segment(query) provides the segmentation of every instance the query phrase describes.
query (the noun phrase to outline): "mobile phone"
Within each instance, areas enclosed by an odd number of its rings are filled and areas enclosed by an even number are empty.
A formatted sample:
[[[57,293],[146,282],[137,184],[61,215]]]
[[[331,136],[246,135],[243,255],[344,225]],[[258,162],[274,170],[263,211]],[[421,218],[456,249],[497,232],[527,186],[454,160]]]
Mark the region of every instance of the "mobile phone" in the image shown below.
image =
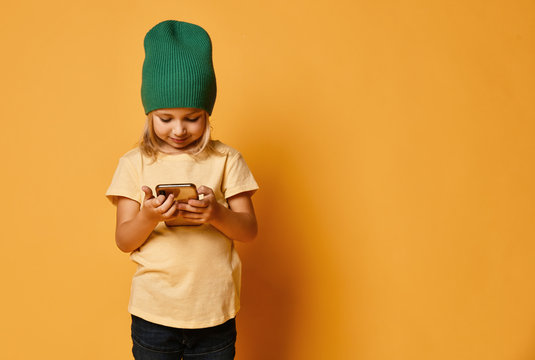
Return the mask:
[[[189,183],[180,183],[178,184],[161,184],[157,185],[155,189],[157,196],[163,195],[167,198],[171,194],[173,194],[175,199],[174,201],[178,203],[187,203],[191,199],[198,199],[198,195],[197,190],[195,184]],[[193,225],[200,225],[198,224],[192,223],[182,217],[177,217],[176,219],[167,221],[164,223],[168,226]]]

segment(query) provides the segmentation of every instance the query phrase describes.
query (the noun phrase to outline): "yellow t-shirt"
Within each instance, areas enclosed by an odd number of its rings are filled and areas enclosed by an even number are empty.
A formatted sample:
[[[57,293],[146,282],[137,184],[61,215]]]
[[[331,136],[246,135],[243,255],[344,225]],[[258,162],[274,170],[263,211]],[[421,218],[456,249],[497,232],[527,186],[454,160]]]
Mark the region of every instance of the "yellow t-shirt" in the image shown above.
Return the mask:
[[[240,306],[241,262],[232,240],[210,225],[168,227],[161,221],[142,246],[131,253],[130,257],[138,266],[132,280],[128,311],[132,314],[158,324],[181,328],[200,328],[218,325],[235,316]],[[156,197],[155,187],[159,184],[174,183],[194,183],[197,187],[204,185],[212,188],[218,202],[228,208],[226,199],[237,194],[258,189],[256,182],[241,154],[236,150],[218,141],[211,141],[217,153],[197,161],[188,154],[161,154],[156,162],[142,155],[139,148],[132,149],[121,157],[111,183],[106,192],[108,199],[116,205],[116,196],[124,196],[143,204],[144,193],[141,189],[142,185],[149,186]]]

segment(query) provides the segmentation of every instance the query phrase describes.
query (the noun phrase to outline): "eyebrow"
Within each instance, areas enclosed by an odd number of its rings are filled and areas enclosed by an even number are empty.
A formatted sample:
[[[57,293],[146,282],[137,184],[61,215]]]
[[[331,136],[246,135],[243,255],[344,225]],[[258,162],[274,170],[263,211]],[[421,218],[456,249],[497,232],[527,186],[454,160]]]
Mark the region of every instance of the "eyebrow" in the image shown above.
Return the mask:
[[[164,115],[173,116],[173,114],[165,112],[157,112],[157,115]],[[198,111],[194,111],[185,115],[186,116],[188,116],[199,113],[202,111],[200,110],[196,110]]]

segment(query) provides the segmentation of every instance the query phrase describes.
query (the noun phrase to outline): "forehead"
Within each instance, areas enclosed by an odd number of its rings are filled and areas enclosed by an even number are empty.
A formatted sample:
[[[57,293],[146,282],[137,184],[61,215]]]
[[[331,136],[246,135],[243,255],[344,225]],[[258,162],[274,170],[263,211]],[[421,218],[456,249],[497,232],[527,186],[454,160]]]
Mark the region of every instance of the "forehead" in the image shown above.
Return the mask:
[[[196,114],[203,112],[204,110],[196,108],[161,108],[163,109],[158,109],[153,112],[157,115],[164,115],[175,116],[177,117],[189,115]]]

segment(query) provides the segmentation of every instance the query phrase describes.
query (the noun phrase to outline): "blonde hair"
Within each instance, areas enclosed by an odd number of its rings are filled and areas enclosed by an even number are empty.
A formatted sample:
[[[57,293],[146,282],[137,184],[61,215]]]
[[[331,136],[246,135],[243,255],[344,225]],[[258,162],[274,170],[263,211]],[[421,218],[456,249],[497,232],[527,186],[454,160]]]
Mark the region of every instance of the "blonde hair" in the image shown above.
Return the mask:
[[[138,145],[142,153],[153,160],[153,162],[157,160],[159,153],[162,152],[158,139],[154,131],[154,111],[150,111],[147,115],[144,129],[141,137],[138,143]],[[193,147],[184,151],[196,159],[208,154],[210,152],[214,150],[211,141],[211,127],[208,113],[204,110],[202,115],[205,119],[205,127],[203,135],[195,142]]]

